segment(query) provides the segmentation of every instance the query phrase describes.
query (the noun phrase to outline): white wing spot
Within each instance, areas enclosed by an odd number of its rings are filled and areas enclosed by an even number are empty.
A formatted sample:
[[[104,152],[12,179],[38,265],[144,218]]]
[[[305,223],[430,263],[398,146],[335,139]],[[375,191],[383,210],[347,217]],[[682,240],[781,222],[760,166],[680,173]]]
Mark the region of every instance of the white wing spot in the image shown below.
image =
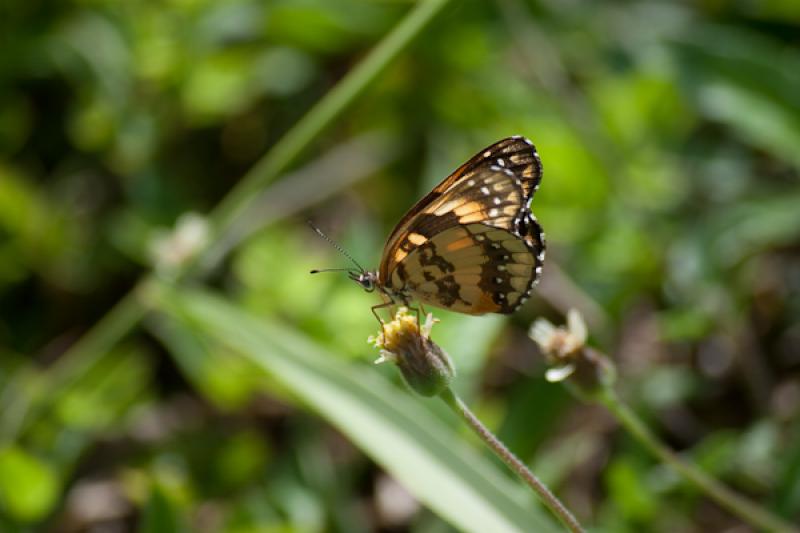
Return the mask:
[[[484,186],[485,187],[481,187],[480,191],[485,195],[489,195],[490,193],[489,189],[488,188]]]
[[[495,205],[499,205],[503,202],[502,201],[499,197],[495,197],[493,200],[493,201]]]
[[[500,284],[503,282],[503,279],[499,277],[495,277],[497,278],[494,278],[495,283]]]
[[[506,270],[506,266],[504,265],[497,265],[498,272],[499,271],[504,271]]]
[[[492,153],[490,150],[488,150],[483,153],[483,157],[486,158],[490,157]]]
[[[497,164],[501,167],[503,167],[505,166],[505,162],[502,158],[498,158],[497,160]]]
[[[493,218],[498,216],[499,212],[500,211],[496,208],[492,208],[489,212],[489,216]]]
[[[472,179],[467,182],[467,185],[471,187],[475,185],[475,180],[472,180]]]

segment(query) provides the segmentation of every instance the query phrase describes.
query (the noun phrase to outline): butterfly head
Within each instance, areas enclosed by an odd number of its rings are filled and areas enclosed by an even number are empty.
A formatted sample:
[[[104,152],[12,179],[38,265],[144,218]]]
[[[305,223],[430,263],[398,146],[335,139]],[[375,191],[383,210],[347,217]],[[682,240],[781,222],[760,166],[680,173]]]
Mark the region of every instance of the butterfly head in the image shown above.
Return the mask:
[[[377,285],[377,273],[373,271],[355,270],[348,271],[348,277],[359,284],[365,291],[370,292],[374,291]]]
[[[368,271],[361,266],[352,256],[337,243],[310,222],[309,224],[315,232],[321,236],[355,264],[356,268],[312,270],[312,274],[321,272],[340,271],[346,271],[349,278],[358,283],[362,288],[368,292],[373,292],[378,285],[378,274],[374,271]]]

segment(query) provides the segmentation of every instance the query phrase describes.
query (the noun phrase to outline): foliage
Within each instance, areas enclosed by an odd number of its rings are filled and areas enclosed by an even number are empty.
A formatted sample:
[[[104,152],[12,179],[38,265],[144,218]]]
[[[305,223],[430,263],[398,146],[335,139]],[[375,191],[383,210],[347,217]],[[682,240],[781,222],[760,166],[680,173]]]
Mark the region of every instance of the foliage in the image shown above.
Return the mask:
[[[7,2],[0,8],[0,512],[0,530],[74,531],[104,525],[149,531],[424,531],[522,529],[546,518],[523,498],[500,466],[481,456],[442,405],[406,396],[395,370],[370,365],[376,354],[364,341],[378,329],[369,309],[377,299],[336,274],[307,275],[311,268],[344,266],[346,260],[304,226],[310,217],[365,265],[376,265],[384,237],[407,208],[463,160],[488,143],[517,132],[534,140],[546,173],[532,207],[548,234],[548,258],[539,296],[510,319],[437,313],[436,342],[447,349],[458,368],[454,386],[489,426],[553,488],[578,517],[596,531],[719,531],[741,523],[649,455],[602,409],[581,404],[542,379],[544,360],[524,334],[535,317],[561,322],[568,307],[578,307],[587,319],[591,341],[614,356],[621,392],[663,440],[717,478],[791,521],[800,522],[800,155],[800,8],[792,2],[619,2],[452,1],[424,28],[420,24],[348,94],[337,83],[414,8],[414,3],[383,0],[211,0]],[[226,233],[187,222],[186,213],[209,213],[248,171],[263,169],[262,156],[291,132],[300,158],[287,149],[275,184],[245,190],[250,209],[238,211]],[[340,99],[301,139],[292,126],[336,89]],[[184,275],[174,268],[207,237],[217,257]],[[202,282],[214,295],[184,287]]]

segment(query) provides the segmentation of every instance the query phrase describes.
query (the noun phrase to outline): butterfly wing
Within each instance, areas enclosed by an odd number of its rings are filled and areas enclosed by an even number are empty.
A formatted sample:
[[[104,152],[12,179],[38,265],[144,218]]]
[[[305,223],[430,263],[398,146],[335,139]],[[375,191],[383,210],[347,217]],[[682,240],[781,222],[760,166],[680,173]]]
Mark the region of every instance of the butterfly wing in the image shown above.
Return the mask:
[[[460,178],[478,170],[487,164],[509,169],[520,179],[525,197],[530,200],[534,192],[538,189],[542,175],[542,164],[535,147],[531,141],[524,137],[518,135],[503,139],[489,146],[475,155],[460,167],[439,186],[447,185],[444,189]]]
[[[447,228],[414,250],[392,273],[392,285],[406,288],[417,299],[427,304],[469,314],[512,313],[530,296],[530,292],[541,273],[544,248],[540,226],[532,219],[528,224],[530,240],[523,238],[510,231],[477,223]]]
[[[452,188],[468,181],[491,166],[509,169],[520,181],[523,196],[527,205],[538,188],[542,177],[542,165],[535,147],[531,141],[521,136],[513,136],[501,140],[481,150],[452,173],[409,210],[399,222],[390,236],[385,247],[387,251],[395,247],[400,236],[407,234],[410,224],[419,213],[427,212],[431,204],[445,195],[449,197],[454,196]]]
[[[380,279],[389,290],[407,294],[428,304],[470,314],[482,314],[490,312],[511,313],[529,296],[532,287],[539,277],[544,256],[544,234],[527,206],[528,202],[522,180],[507,168],[491,165],[481,165],[447,189],[446,193],[434,198],[406,224],[406,230],[385,249],[380,271]]]

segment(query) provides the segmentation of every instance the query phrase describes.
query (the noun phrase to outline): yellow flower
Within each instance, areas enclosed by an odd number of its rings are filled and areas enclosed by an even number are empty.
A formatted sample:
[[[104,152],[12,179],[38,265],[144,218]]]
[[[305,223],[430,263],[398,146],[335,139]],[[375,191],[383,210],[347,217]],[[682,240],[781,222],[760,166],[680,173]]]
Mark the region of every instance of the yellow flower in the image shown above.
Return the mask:
[[[368,339],[371,344],[380,349],[380,357],[374,362],[377,364],[389,361],[397,365],[405,381],[412,390],[424,396],[433,396],[447,388],[455,375],[455,370],[451,360],[444,350],[430,339],[430,333],[433,325],[436,321],[430,312],[420,329],[416,314],[411,314],[406,307],[401,307],[395,315],[392,321],[383,325],[381,333]]]

